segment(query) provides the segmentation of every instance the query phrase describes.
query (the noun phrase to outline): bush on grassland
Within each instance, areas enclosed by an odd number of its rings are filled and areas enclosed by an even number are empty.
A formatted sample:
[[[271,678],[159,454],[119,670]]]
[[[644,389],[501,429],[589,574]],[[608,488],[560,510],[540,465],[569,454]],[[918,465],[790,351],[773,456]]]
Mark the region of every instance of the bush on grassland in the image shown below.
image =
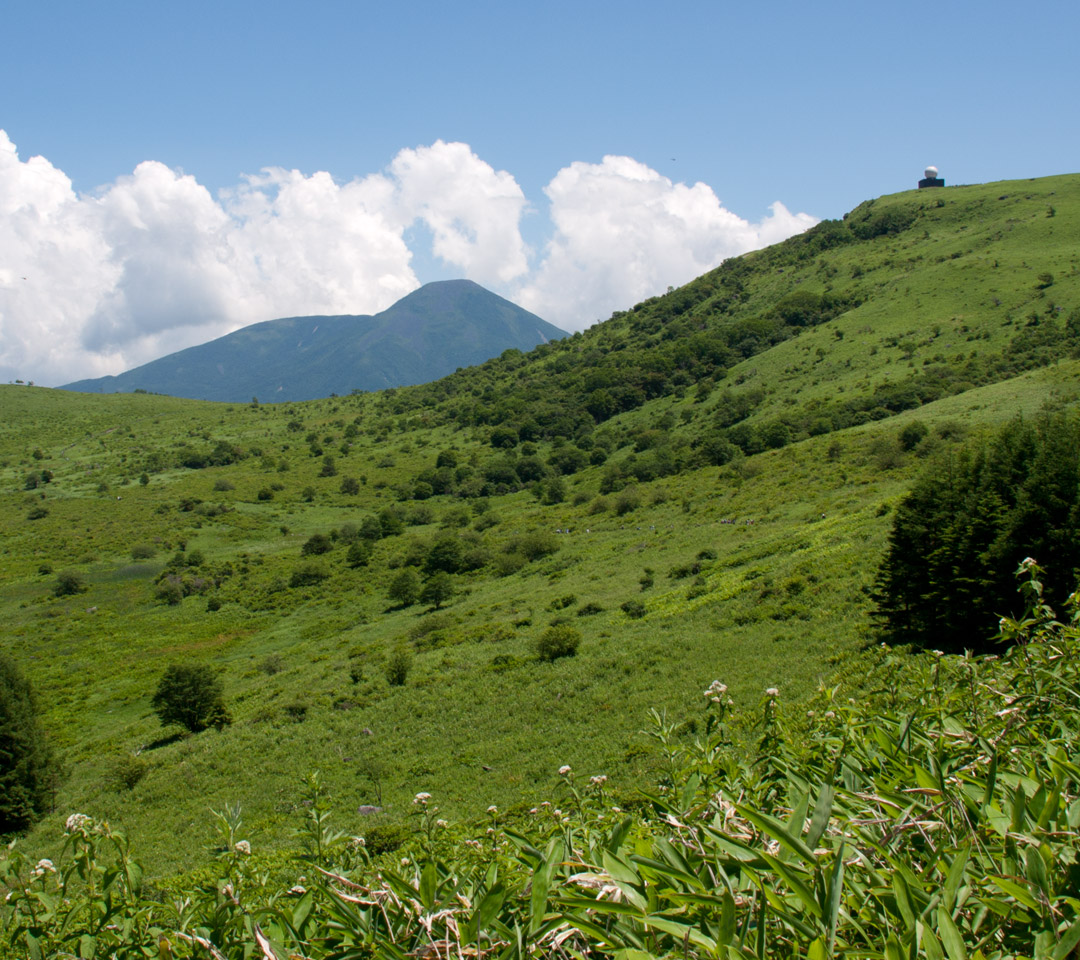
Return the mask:
[[[174,664],[169,666],[159,682],[151,703],[163,726],[179,725],[194,733],[213,727],[220,729],[231,722],[223,697],[223,685],[210,666],[203,664]]]
[[[535,643],[535,650],[539,659],[546,662],[552,662],[557,659],[575,655],[581,642],[581,632],[565,624],[561,624],[547,628],[537,639]]]

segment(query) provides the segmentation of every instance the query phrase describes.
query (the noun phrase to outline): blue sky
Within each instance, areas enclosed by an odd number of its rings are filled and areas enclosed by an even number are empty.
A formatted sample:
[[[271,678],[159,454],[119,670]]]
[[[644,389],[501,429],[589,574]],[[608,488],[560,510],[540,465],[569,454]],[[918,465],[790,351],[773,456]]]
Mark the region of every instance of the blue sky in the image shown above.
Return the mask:
[[[375,312],[426,280],[466,275],[571,330],[699,274],[722,259],[843,213],[866,198],[913,187],[926,163],[936,163],[949,184],[1038,176],[1076,171],[1079,4],[955,2],[933,8],[889,3],[484,3],[64,2],[7,0],[0,48],[0,237],[0,379],[31,378],[47,383],[117,371],[253,321],[298,313]]]

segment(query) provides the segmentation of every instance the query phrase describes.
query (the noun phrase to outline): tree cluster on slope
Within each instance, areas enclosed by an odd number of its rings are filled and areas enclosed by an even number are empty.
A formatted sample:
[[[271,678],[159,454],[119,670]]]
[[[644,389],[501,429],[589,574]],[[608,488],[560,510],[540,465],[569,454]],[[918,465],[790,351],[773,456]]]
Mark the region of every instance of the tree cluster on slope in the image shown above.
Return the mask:
[[[1028,557],[1052,565],[1045,588],[1049,599],[1060,603],[1075,582],[1080,561],[1080,418],[1045,411],[1033,420],[1015,419],[993,435],[933,461],[898,507],[876,585],[877,615],[889,635],[910,642],[952,651],[987,647],[983,637],[989,625],[1023,607],[1013,580],[1013,570]]]

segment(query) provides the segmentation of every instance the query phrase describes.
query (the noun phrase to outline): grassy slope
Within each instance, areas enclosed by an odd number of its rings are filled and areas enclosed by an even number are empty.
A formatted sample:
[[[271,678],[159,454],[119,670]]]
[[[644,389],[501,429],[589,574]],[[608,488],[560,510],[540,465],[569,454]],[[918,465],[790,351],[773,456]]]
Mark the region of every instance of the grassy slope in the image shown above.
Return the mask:
[[[975,428],[1076,396],[1077,363],[1066,361],[970,391],[886,420],[803,440],[725,468],[704,467],[641,486],[642,506],[622,517],[601,508],[599,467],[573,476],[568,503],[544,507],[526,492],[490,498],[496,524],[475,533],[494,552],[527,530],[560,530],[557,552],[501,579],[484,570],[458,578],[462,593],[440,613],[389,609],[385,587],[412,540],[430,539],[461,519],[462,502],[438,497],[426,502],[435,520],[379,542],[370,567],[350,570],[340,545],[324,560],[333,575],[317,587],[284,589],[305,539],[394,503],[393,486],[432,465],[438,451],[454,444],[462,457],[487,457],[486,428],[457,429],[434,408],[409,408],[411,394],[362,396],[277,407],[209,404],[138,395],[89,397],[29,388],[0,387],[0,500],[3,645],[31,676],[68,769],[57,807],[109,817],[128,826],[155,869],[165,871],[197,864],[209,832],[207,809],[240,800],[254,838],[262,845],[287,843],[300,775],[319,767],[344,812],[380,799],[391,817],[404,812],[414,791],[437,788],[443,807],[462,815],[536,796],[562,762],[633,784],[653,762],[637,734],[648,705],[688,715],[701,688],[718,676],[743,700],[774,684],[795,699],[807,694],[867,637],[868,589],[888,528],[887,506],[904,492],[920,460],[896,454],[894,438],[910,420]],[[765,388],[756,421],[913,375],[927,358],[1000,352],[1029,313],[1078,307],[1076,258],[1080,178],[1068,177],[882,198],[874,206],[921,205],[920,219],[905,232],[831,250],[798,264],[771,268],[775,250],[758,253],[734,318],[761,312],[801,284],[849,290],[864,304],[734,367],[726,380],[732,391]],[[229,729],[146,749],[163,736],[148,702],[164,664],[193,657],[220,666],[235,722]],[[199,596],[172,607],[153,601],[152,580],[179,543],[235,570],[218,592],[224,606],[213,614]],[[146,488],[135,482],[146,453],[184,441],[209,446],[222,439],[264,452],[233,466],[157,473]],[[612,431],[659,423],[688,438],[709,426],[713,401],[670,394],[606,425]],[[345,424],[357,421],[364,431],[338,463],[340,474],[367,477],[357,497],[338,493],[340,478],[324,478],[292,420],[339,445]],[[578,657],[545,665],[529,659],[532,640],[556,617],[567,617],[585,635]],[[524,375],[560,354],[632,338],[628,313],[525,364]],[[389,688],[382,674],[386,653],[407,640],[416,659],[406,687]],[[41,564],[82,571],[90,589],[76,598],[56,599]],[[119,760],[138,752],[146,776],[129,791],[109,779]],[[225,504],[233,510],[213,519],[178,509],[184,497]],[[22,490],[22,476],[44,466],[56,475],[43,492]],[[668,577],[704,550],[715,552],[696,577]],[[47,848],[59,836],[55,816],[38,827],[30,843]],[[524,373],[504,373],[496,361],[485,372],[511,392]],[[731,322],[702,297],[692,311],[704,322]],[[627,599],[646,602],[647,616],[631,620],[618,609]],[[131,545],[155,542],[157,558],[133,563]],[[284,486],[269,502],[255,495],[274,482]],[[645,567],[655,570],[653,588],[638,586]],[[573,616],[587,602],[604,608],[593,616]],[[389,420],[395,428],[384,442],[374,425]],[[1056,277],[1047,291],[1034,288],[1044,271]],[[370,821],[338,816],[354,832]],[[319,491],[310,504],[300,494],[307,485]],[[26,519],[41,504],[49,516]]]

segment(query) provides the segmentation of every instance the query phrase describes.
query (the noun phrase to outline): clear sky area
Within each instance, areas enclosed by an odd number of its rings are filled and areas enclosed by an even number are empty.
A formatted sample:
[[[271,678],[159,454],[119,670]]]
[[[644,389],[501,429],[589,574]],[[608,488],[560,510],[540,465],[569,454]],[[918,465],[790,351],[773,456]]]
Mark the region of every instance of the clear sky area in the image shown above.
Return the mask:
[[[166,2],[6,0],[0,42],[0,380],[31,379],[50,385],[122,370],[256,321],[299,314],[376,313],[428,280],[467,276],[567,330],[577,330],[699,275],[728,257],[784,238],[872,197],[912,188],[930,163],[950,185],[1076,172],[1080,164],[1078,120],[1080,4],[1073,2],[816,3],[566,3]]]

